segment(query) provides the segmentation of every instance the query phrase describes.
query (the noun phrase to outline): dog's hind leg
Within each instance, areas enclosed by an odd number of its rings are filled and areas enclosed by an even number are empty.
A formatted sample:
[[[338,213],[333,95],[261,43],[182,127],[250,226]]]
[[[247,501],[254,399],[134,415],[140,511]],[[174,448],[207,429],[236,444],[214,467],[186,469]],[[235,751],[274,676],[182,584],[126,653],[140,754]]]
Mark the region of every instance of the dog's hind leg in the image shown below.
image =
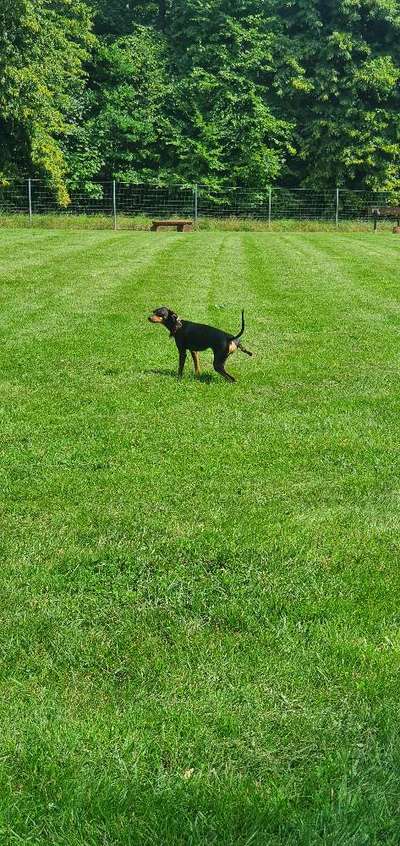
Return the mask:
[[[251,356],[254,354],[250,351],[249,351],[243,347],[241,343],[239,342],[237,346],[238,349],[249,356]]]
[[[213,366],[215,371],[221,375],[224,379],[230,382],[235,382],[234,377],[227,373],[224,366],[226,359],[221,359],[214,356]]]
[[[199,357],[198,352],[194,351],[191,351],[191,355],[193,360],[195,375],[198,376],[200,375]]]

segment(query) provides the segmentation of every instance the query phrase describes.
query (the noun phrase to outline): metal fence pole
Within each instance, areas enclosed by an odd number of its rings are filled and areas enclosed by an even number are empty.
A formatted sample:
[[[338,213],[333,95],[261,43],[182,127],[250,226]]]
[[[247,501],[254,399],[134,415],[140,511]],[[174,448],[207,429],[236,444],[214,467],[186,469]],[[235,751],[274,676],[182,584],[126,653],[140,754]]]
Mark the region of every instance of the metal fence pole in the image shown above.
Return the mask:
[[[28,181],[28,195],[29,215],[29,220],[31,226],[32,224],[32,191],[31,178],[29,178]]]
[[[113,195],[112,193],[113,199],[113,208],[114,226],[114,230],[118,229],[117,228],[117,215],[116,194],[116,183],[114,179],[113,182]]]
[[[271,225],[272,203],[272,191],[271,187],[269,187],[268,204],[268,226],[270,229]]]
[[[194,186],[194,218],[195,224],[197,223],[198,215],[198,187],[197,182]]]
[[[335,221],[336,223],[336,227],[338,227],[339,221],[339,189],[337,186],[336,191],[336,217]]]

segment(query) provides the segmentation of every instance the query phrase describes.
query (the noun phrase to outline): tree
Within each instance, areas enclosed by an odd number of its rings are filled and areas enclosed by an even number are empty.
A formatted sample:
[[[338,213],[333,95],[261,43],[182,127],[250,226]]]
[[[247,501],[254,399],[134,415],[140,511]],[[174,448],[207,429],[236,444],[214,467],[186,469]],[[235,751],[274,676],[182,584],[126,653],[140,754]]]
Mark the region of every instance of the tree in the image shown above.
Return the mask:
[[[96,178],[124,178],[134,182],[203,182],[214,188],[240,184],[255,188],[276,182],[322,188],[343,185],[395,190],[400,184],[400,0],[14,0],[3,0],[0,11],[0,168],[7,173],[33,171],[47,177],[66,201],[66,186],[82,185],[93,192]],[[89,32],[93,14],[96,39]]]
[[[76,179],[107,178],[124,179],[135,183],[154,180],[158,178],[165,137],[171,135],[165,106],[168,90],[164,41],[154,31],[143,26],[135,26],[132,35],[122,37],[110,42],[100,38],[93,54],[90,69],[90,84],[82,100],[82,112],[79,122],[79,128],[69,143],[68,155],[69,169]]]
[[[103,34],[91,71],[91,93],[86,102],[86,148],[92,150],[102,148],[103,175],[139,180],[202,182],[215,187],[232,184],[266,187],[280,172],[290,139],[291,127],[269,107],[265,73],[271,66],[271,45],[274,35],[267,20],[253,12],[257,7],[255,0],[235,0],[233,5],[221,0],[206,3],[202,0],[175,0],[170,2],[132,4],[122,17],[122,27],[128,26],[128,17],[146,18],[152,23],[145,27],[131,23],[132,35],[114,39],[111,33]],[[113,0],[105,6],[100,0],[100,17],[95,25],[102,28],[106,19],[111,30],[115,27],[119,0]]]
[[[180,152],[181,168],[189,178],[216,185],[239,184],[263,188],[279,176],[290,142],[292,128],[282,113],[281,105],[271,93],[270,81],[273,74],[272,62],[277,29],[273,18],[265,14],[256,0],[210,0],[206,3],[197,0],[174,0],[169,9],[166,28],[177,81],[174,92],[174,113],[177,123],[181,123],[181,135],[185,141],[185,149]]]
[[[72,118],[76,99],[80,94],[83,84],[83,63],[93,42],[89,9],[81,0],[3,0],[0,12],[0,125],[1,132],[0,169],[5,175],[26,172],[44,175],[56,190],[61,202],[69,202],[65,180],[66,164],[62,142],[73,130]]]
[[[295,143],[298,153],[289,163],[288,171],[296,183],[319,187],[345,184],[357,187],[368,186],[373,189],[392,189],[399,185],[400,145],[400,100],[398,83],[400,78],[400,8],[397,0],[361,0],[336,2],[324,0],[293,0],[289,8],[282,4],[278,10],[283,32],[279,40],[282,56],[292,57],[301,72],[292,77],[287,71],[290,66],[284,62],[278,70],[277,77],[282,104],[296,126]]]

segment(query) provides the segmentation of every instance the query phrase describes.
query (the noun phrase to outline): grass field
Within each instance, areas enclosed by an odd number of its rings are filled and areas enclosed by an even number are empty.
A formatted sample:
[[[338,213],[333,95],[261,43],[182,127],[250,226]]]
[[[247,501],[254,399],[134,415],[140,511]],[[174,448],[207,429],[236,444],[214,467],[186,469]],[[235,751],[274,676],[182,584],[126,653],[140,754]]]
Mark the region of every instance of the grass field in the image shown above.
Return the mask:
[[[400,332],[399,241],[395,236],[202,232],[186,236],[172,234],[3,230],[0,239],[1,326],[1,658],[0,842],[6,846],[263,846],[398,844],[400,840],[400,593],[399,589],[400,423]],[[248,322],[244,341],[256,355],[230,358],[228,369],[239,381],[230,386],[212,372],[210,354],[203,354],[203,376],[196,381],[189,362],[182,382],[176,380],[177,351],[164,330],[145,321],[150,310],[167,303],[181,315],[237,330],[243,304]]]

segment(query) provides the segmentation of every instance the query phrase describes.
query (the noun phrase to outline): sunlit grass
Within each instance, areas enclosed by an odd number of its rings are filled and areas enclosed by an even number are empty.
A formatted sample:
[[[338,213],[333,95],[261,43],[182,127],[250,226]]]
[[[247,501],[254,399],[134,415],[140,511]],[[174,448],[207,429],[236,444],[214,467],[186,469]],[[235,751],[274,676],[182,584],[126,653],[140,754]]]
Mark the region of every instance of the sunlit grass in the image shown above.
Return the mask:
[[[0,241],[1,327],[1,652],[0,830],[4,844],[46,846],[198,846],[399,844],[399,495],[400,445],[398,240],[390,235],[235,233],[60,232],[3,230]],[[146,322],[149,311],[166,303],[183,316],[237,331],[243,306],[246,314],[245,342],[255,357],[234,356],[227,365],[238,381],[231,386],[214,374],[209,353],[201,355],[203,376],[196,380],[188,363],[183,381],[176,381],[177,355],[166,331]]]

